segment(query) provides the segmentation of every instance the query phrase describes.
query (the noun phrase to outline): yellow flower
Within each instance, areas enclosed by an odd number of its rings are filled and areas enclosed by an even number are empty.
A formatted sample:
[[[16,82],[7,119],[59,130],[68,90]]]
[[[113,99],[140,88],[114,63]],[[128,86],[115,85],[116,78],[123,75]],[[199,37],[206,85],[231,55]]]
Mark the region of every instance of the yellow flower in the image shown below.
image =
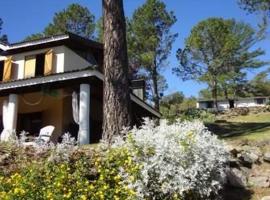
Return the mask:
[[[81,200],[87,200],[87,197],[85,195],[81,195]]]

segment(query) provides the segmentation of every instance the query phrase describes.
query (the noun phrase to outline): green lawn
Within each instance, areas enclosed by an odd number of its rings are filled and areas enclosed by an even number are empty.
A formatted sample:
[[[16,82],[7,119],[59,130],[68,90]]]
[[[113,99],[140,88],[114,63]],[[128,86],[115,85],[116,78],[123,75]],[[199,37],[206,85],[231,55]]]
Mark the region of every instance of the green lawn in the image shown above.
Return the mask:
[[[270,140],[270,112],[266,113],[254,114],[250,114],[246,116],[240,116],[228,119],[227,120],[226,122],[214,123],[207,123],[206,125],[209,129],[210,130],[222,138],[228,140],[254,140],[258,141],[265,140]]]

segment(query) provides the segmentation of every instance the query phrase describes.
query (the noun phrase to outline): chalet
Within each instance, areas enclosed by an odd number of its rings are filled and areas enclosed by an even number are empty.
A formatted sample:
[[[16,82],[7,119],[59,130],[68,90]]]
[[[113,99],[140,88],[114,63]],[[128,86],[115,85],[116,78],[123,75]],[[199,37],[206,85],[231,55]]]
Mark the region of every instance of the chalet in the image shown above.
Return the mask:
[[[224,99],[218,99],[217,103],[218,105],[218,109],[221,110],[227,110],[231,108],[248,107],[252,107],[265,106],[269,103],[270,99],[270,97],[247,97],[245,98],[239,98],[226,100]],[[197,106],[195,107],[202,109],[210,109],[214,108],[214,101],[212,100],[201,99],[197,101]]]
[[[103,108],[103,44],[83,38],[74,34],[68,33],[30,41],[11,44],[0,44],[0,105],[4,108],[0,112],[1,117],[0,128],[3,130],[15,131],[19,133],[24,130],[35,136],[39,135],[39,131],[43,126],[51,125],[55,127],[54,131],[51,137],[51,141],[58,141],[60,137],[63,133],[68,132],[77,138],[81,144],[94,143],[100,141],[102,130]],[[143,117],[160,118],[160,113],[144,101],[144,84],[143,80],[137,80],[133,82],[131,89],[135,92],[131,93],[132,106],[133,124],[140,125]]]

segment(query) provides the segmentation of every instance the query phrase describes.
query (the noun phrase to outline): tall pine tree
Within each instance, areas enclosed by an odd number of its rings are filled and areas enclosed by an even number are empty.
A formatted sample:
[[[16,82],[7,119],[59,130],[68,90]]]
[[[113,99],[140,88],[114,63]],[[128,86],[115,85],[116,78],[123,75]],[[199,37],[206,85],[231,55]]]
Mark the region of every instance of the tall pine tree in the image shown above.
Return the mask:
[[[130,96],[128,74],[128,59],[127,54],[126,31],[126,26],[123,7],[123,0],[103,0],[103,21],[104,33],[103,37],[104,45],[104,91],[103,104],[104,108],[103,129],[103,134],[102,138],[110,143],[114,135],[120,134],[123,127],[131,125]]]
[[[150,86],[149,90],[156,109],[159,109],[160,94],[160,90],[164,84],[164,78],[161,74],[161,70],[168,65],[167,59],[171,51],[172,44],[177,36],[177,34],[170,33],[170,29],[176,21],[175,15],[171,12],[167,11],[165,3],[160,0],[147,0],[142,6],[135,10],[133,15],[128,24],[128,48],[130,61],[129,63],[132,68],[137,68],[139,73],[145,74],[148,79],[148,86]]]
[[[95,18],[93,14],[88,10],[88,8],[75,3],[70,5],[65,9],[59,12],[54,14],[53,20],[49,25],[45,27],[44,31],[41,33],[33,34],[27,37],[25,40],[37,39],[42,37],[60,34],[67,32],[71,32],[86,38],[92,39],[93,37],[94,32],[95,28]]]

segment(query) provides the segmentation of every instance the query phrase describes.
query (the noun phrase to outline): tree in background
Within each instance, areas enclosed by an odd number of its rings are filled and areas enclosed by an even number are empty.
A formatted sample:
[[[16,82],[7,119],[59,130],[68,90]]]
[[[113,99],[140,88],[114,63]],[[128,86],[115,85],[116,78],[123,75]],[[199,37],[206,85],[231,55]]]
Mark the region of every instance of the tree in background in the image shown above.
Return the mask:
[[[269,23],[270,17],[270,1],[268,0],[238,0],[239,2],[240,7],[245,10],[249,13],[254,13],[260,15],[262,19],[260,24],[259,25],[260,30],[259,31],[259,35],[265,36],[263,35],[266,31],[266,29]]]
[[[47,36],[55,35],[60,34],[67,32],[71,32],[86,38],[92,39],[93,37],[94,32],[95,28],[95,18],[93,14],[88,10],[88,8],[75,3],[70,5],[65,9],[59,12],[54,15],[52,23],[51,23],[46,27],[42,33],[39,33],[28,36],[25,40],[29,40],[41,38]]]
[[[239,0],[239,2],[243,9],[244,9],[251,13],[259,12],[263,12],[268,16],[270,16],[270,1],[268,0]]]
[[[111,143],[113,135],[121,134],[123,128],[131,125],[130,96],[130,90],[128,76],[128,58],[127,54],[126,31],[126,26],[122,0],[103,0],[103,21],[104,33],[103,37],[104,43],[104,86],[103,109],[104,109],[103,116],[103,134],[102,138],[107,141]]]
[[[233,19],[227,20],[220,18],[210,18],[200,22],[193,28],[190,35],[186,40],[184,50],[180,49],[177,52],[177,57],[180,63],[179,67],[173,69],[176,74],[184,79],[194,79],[198,81],[207,83],[211,91],[211,96],[215,103],[214,104],[217,109],[218,88],[222,86],[225,82],[228,83],[237,77],[240,77],[243,70],[250,68],[257,68],[262,66],[266,63],[257,59],[257,57],[265,53],[260,49],[251,49],[257,41],[257,37],[252,27],[247,24],[241,22],[237,22]]]
[[[103,33],[104,35],[103,31],[104,33],[103,26],[103,17],[101,17],[97,20],[96,25],[97,34],[96,32],[97,36],[97,41],[101,42],[102,44],[103,42]]]
[[[147,0],[142,6],[136,9],[132,17],[129,21],[128,26],[128,51],[130,60],[129,64],[132,68],[139,69],[138,72],[140,75],[147,77],[148,84],[151,88],[150,93],[151,100],[153,100],[156,109],[159,109],[160,91],[159,83],[164,83],[164,78],[160,73],[162,69],[169,64],[166,62],[172,48],[172,44],[177,36],[177,34],[172,34],[170,31],[171,26],[176,22],[176,18],[173,13],[166,10],[166,5],[162,1],[158,0]]]
[[[0,19],[0,42],[2,42],[7,43],[8,41],[7,35],[3,34],[5,35],[1,35],[2,28],[3,22],[1,18]]]
[[[160,102],[160,110],[164,118],[165,118],[172,122],[176,120],[176,119],[180,119],[183,117],[183,113],[190,109],[195,109],[197,100],[195,97],[192,97],[186,98],[182,92],[177,92],[170,94],[163,97]]]
[[[250,94],[251,92],[253,96],[270,96],[270,81],[268,77],[268,72],[261,72],[255,76],[250,82],[250,89],[251,87]]]
[[[183,101],[185,97],[183,93],[181,92],[177,92],[173,93],[163,97],[160,102],[160,104],[161,106],[170,107],[170,105],[177,104],[181,104]]]

